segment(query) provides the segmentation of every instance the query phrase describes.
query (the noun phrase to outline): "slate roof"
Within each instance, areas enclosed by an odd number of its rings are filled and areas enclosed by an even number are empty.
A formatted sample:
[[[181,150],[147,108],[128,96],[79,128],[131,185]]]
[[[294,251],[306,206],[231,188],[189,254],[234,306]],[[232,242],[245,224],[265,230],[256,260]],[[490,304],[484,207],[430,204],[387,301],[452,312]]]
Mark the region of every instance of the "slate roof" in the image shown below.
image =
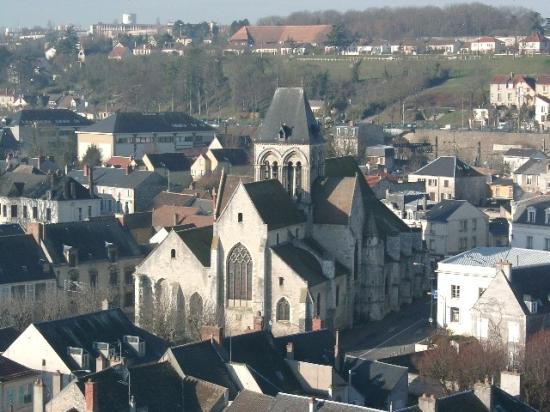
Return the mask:
[[[345,357],[344,368],[345,372],[353,368],[352,381],[353,387],[363,395],[368,406],[381,409],[387,408],[386,402],[391,393],[399,383],[404,379],[406,380],[408,375],[408,369],[404,367],[388,364],[377,361],[370,361],[357,358]]]
[[[507,219],[505,218],[495,218],[497,219],[490,220],[489,223],[489,233],[494,236],[508,236],[509,232],[509,223]]]
[[[93,181],[96,186],[100,186],[124,188],[135,189],[142,186],[147,187],[151,185],[165,185],[167,180],[156,172],[148,171],[135,170],[127,174],[124,169],[116,168],[101,168],[94,168],[93,173]],[[82,184],[88,185],[88,177],[85,177],[83,170],[73,170],[69,172],[69,176],[80,182]]]
[[[254,179],[248,176],[243,176],[227,175],[223,172],[220,181],[216,203],[215,213],[216,219],[225,208],[231,197],[234,192],[239,184],[240,180],[244,183],[251,183]]]
[[[546,221],[546,210],[550,208],[550,195],[544,195],[542,196],[538,196],[522,202],[518,202],[513,218],[513,223],[527,224],[530,225],[542,226],[550,228],[550,225]],[[535,222],[528,221],[528,212],[530,208],[535,208]]]
[[[492,393],[493,407],[498,410],[498,408],[505,412],[536,412],[536,410],[520,400],[512,396],[503,390],[496,386],[492,386]]]
[[[158,208],[164,206],[178,206],[185,207],[189,206],[195,197],[194,195],[188,194],[178,193],[172,192],[163,191],[156,195],[152,202],[152,208]]]
[[[310,410],[309,407],[310,397],[287,394],[288,393],[279,393],[275,398],[269,412],[281,412],[296,411],[305,412]],[[343,403],[320,399],[316,399],[315,402],[314,411],[323,412],[382,412],[381,410],[349,404]]]
[[[37,372],[33,370],[29,369],[24,366],[5,357],[0,355],[0,382],[5,386],[7,382],[26,376],[36,374]]]
[[[202,121],[194,118],[183,112],[154,112],[150,113],[134,112],[117,112],[109,117],[90,126],[81,129],[80,133],[104,133],[108,134],[121,133],[174,133],[188,131],[213,131],[213,128]]]
[[[550,305],[548,301],[548,296],[550,293],[550,269],[548,264],[543,266],[518,268],[513,269],[512,274],[512,279],[510,283],[511,288],[524,310],[526,314],[530,313],[525,304],[524,299],[526,295],[530,296],[533,301],[538,301],[538,306],[537,313],[546,313],[550,312]]]
[[[14,136],[10,128],[0,128],[0,149],[7,151],[16,151],[20,149],[20,144]]]
[[[437,399],[437,410],[443,412],[461,412],[465,411],[474,412],[488,412],[488,410],[475,394],[473,390],[467,390],[467,391],[456,393]]]
[[[315,181],[312,192],[312,197],[314,205],[314,219],[315,223],[326,224],[347,225],[352,214],[353,196],[356,186],[356,177],[326,177]]]
[[[123,349],[125,355],[130,357],[137,363],[144,363],[158,360],[164,353],[168,345],[164,340],[134,325],[121,310],[117,308],[57,320],[33,323],[34,326],[66,365],[73,371],[81,369],[68,353],[67,347],[76,347],[83,348],[94,360],[99,354],[94,347],[94,342],[116,343],[123,340],[124,335],[139,336],[145,343],[145,357],[139,358],[135,355],[134,351],[124,344]]]
[[[210,267],[210,253],[213,236],[213,226],[207,226],[196,228],[176,231],[176,232],[182,240],[201,263],[205,267]]]
[[[427,221],[443,222],[447,222],[447,219],[453,215],[460,207],[468,203],[467,201],[463,200],[444,200],[437,204],[433,205],[433,206],[426,214]]]
[[[68,109],[23,109],[15,114],[12,118],[9,124],[10,127],[18,125],[23,126],[30,125],[34,123],[42,124],[47,123],[52,124],[58,127],[83,127],[93,123],[89,120]]]
[[[8,172],[0,176],[0,196],[4,196],[12,198],[21,197],[36,199],[49,199],[59,201],[82,199],[91,199],[89,191],[74,179],[67,176],[57,177],[40,174],[30,174],[22,173]],[[74,193],[71,195],[71,183],[74,183]]]
[[[11,224],[12,223],[7,223],[5,224],[0,224],[0,237],[6,236],[19,235],[25,234],[24,230],[23,229],[19,223]]]
[[[55,275],[48,264],[46,271],[43,263],[47,262],[46,257],[41,249],[35,241],[32,235],[14,235],[0,237],[0,284],[5,284],[29,282],[44,280],[55,280]]]
[[[223,149],[211,149],[210,151],[214,157],[218,162],[225,162],[229,163],[234,166],[238,166],[247,165],[249,162],[248,157],[248,153],[244,149],[236,148],[225,148]]]
[[[227,368],[225,361],[218,352],[218,350],[210,340],[200,342],[192,343],[169,348],[183,373],[218,385],[228,389],[229,393],[229,399],[234,399],[237,395],[240,389],[238,382],[233,377]]]
[[[516,174],[537,175],[547,173],[547,169],[550,164],[550,159],[539,159],[531,158],[526,162],[515,170],[513,173]]]
[[[239,335],[231,337],[226,337],[223,341],[223,346],[226,351],[229,351],[231,345],[231,356],[232,362],[241,363],[248,365],[250,371],[254,377],[263,393],[272,396],[282,391],[291,393],[302,392],[301,386],[283,357],[273,344],[271,335],[267,332],[259,331]]]
[[[192,163],[192,159],[188,158],[185,154],[181,153],[168,153],[156,154],[150,153],[152,154],[145,154],[144,157],[147,157],[155,169],[158,168],[165,168],[172,172],[183,171],[189,171]]]
[[[289,342],[292,342],[294,347],[294,360],[301,361],[324,365],[334,365],[334,354],[335,338],[331,331],[327,329],[322,330],[306,332],[278,337],[274,338],[274,344],[278,349],[282,356],[286,356],[286,347]]]
[[[232,403],[223,412],[268,412],[273,402],[274,398],[271,396],[260,393],[255,392],[245,389],[239,393]]]
[[[410,174],[415,175],[448,177],[460,178],[458,177],[473,177],[482,176],[481,174],[455,156],[441,156],[429,163],[425,166],[413,173]]]
[[[266,180],[244,184],[244,187],[264,223],[268,225],[268,229],[271,230],[280,228],[305,222],[306,218],[303,212],[297,207],[279,181],[275,179]]]
[[[275,92],[269,108],[263,121],[256,138],[256,143],[275,143],[316,144],[324,142],[321,132],[321,130],[313,114],[304,91],[302,88],[278,88]]]
[[[4,352],[19,335],[21,333],[13,327],[3,327],[5,328],[0,328],[0,353]]]
[[[439,262],[445,264],[451,264],[471,266],[494,267],[499,261],[506,260],[511,262],[515,271],[517,267],[529,266],[550,265],[550,252],[530,249],[525,249],[513,247],[478,247]]]
[[[504,152],[502,156],[509,157],[513,157],[532,158],[535,156],[540,159],[547,158],[544,152],[538,149],[532,148],[511,148]]]
[[[89,219],[89,221],[68,222],[44,225],[44,238],[43,242],[54,264],[65,263],[64,246],[73,246],[78,252],[78,262],[83,262],[108,259],[106,244],[116,245],[117,258],[127,258],[138,257],[142,255],[140,248],[128,230],[124,229],[118,220],[112,216]]]
[[[328,280],[323,274],[321,265],[317,259],[308,251],[299,247],[295,246],[290,243],[271,247],[275,254],[281,258],[285,263],[303,279],[307,282],[309,287],[317,285]]]

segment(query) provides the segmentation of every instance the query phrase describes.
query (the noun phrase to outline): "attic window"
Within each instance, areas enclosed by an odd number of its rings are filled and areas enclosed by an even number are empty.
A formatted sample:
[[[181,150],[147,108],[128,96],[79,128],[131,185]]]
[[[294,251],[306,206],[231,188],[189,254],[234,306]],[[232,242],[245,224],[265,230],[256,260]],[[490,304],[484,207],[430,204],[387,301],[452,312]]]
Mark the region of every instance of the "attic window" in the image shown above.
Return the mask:
[[[175,249],[171,249],[171,259],[175,259],[176,257],[176,251]]]
[[[243,213],[238,213],[237,218],[238,222],[241,223],[243,222]]]
[[[533,223],[534,221],[535,223],[536,216],[536,212],[535,208],[531,208],[533,207],[529,208],[528,207],[527,218],[527,222]]]

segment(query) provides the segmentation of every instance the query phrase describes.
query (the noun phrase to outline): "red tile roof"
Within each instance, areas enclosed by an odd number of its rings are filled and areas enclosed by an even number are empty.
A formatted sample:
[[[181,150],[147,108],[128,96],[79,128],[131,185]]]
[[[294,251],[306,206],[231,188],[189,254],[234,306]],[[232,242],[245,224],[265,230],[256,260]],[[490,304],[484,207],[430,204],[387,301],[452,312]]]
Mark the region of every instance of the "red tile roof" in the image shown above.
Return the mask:
[[[533,32],[522,40],[521,39],[520,43],[537,42],[545,42],[546,38],[544,36],[537,32]]]
[[[304,26],[244,26],[230,38],[230,42],[238,42],[251,41],[258,46],[264,45],[284,43],[292,40],[297,43],[321,43],[325,41],[328,35],[332,30],[332,25],[308,25]]]
[[[550,74],[542,74],[537,76],[537,81],[536,79],[537,84],[546,85],[550,85]]]

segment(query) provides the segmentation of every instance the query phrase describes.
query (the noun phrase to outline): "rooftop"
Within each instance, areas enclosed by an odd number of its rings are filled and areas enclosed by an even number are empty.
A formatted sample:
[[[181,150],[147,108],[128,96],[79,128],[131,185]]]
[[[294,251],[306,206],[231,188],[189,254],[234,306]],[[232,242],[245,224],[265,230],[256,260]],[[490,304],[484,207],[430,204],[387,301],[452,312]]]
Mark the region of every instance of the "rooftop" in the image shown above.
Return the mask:
[[[13,117],[9,125],[10,127],[18,125],[22,126],[36,123],[40,124],[45,123],[53,124],[58,127],[81,127],[89,125],[93,122],[83,117],[68,109],[25,109],[16,113]]]
[[[285,263],[303,279],[307,282],[309,287],[314,286],[327,281],[327,279],[323,274],[321,265],[317,259],[308,251],[299,247],[295,246],[290,243],[276,246],[272,248],[276,255],[280,257]]]
[[[439,262],[445,264],[485,267],[494,267],[499,262],[503,260],[507,260],[512,263],[513,268],[520,267],[546,265],[550,265],[550,252],[537,250],[512,247],[478,247]]]
[[[432,176],[451,177],[457,178],[460,177],[473,177],[482,176],[481,174],[455,156],[441,156],[434,160],[415,172],[410,174],[415,175]]]
[[[98,186],[114,187],[135,189],[145,183],[150,184],[165,185],[166,179],[157,173],[152,171],[135,170],[127,173],[125,169],[117,168],[100,167],[93,169],[93,180],[95,185]],[[84,170],[73,170],[69,172],[69,176],[84,185],[88,185],[88,177],[84,176]]]
[[[8,172],[0,176],[0,196],[10,197],[8,198],[22,197],[34,199],[45,199],[58,201],[86,199],[91,199],[89,191],[75,180],[69,176],[65,176],[59,177],[54,175],[34,174]]]
[[[444,200],[437,204],[433,205],[431,209],[426,213],[426,217],[428,221],[446,222],[448,218],[452,216],[460,207],[470,203],[464,200]]]

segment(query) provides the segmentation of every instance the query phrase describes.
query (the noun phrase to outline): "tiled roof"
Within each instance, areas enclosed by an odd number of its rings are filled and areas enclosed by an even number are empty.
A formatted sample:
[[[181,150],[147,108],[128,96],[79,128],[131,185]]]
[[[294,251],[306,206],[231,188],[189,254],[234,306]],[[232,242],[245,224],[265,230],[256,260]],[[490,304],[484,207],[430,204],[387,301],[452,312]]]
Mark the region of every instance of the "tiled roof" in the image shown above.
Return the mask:
[[[152,113],[130,112],[117,112],[109,117],[90,126],[82,128],[79,132],[88,133],[106,133],[110,134],[115,133],[171,133],[187,131],[204,131],[213,132],[212,128],[202,121],[194,118],[183,112],[156,112]]]
[[[19,223],[11,224],[12,223],[7,223],[5,224],[0,224],[0,237],[5,236],[20,235],[25,234],[24,230],[23,229]]]
[[[515,170],[513,173],[516,174],[537,175],[542,173],[546,173],[548,165],[550,165],[550,159],[539,159],[531,158],[526,162]]]
[[[201,263],[204,267],[210,267],[210,253],[213,235],[213,226],[206,226],[204,227],[196,228],[178,231],[176,232],[191,251]]]
[[[295,360],[324,365],[334,365],[334,354],[335,338],[332,332],[326,328],[322,330],[306,332],[278,337],[274,338],[274,344],[282,355],[286,355],[286,347],[289,342],[293,342],[294,356]]]
[[[224,149],[212,149],[211,152],[215,159],[219,162],[227,162],[235,166],[244,165],[248,165],[248,153],[244,149],[236,148],[228,148]]]
[[[93,169],[93,180],[95,185],[98,186],[125,188],[135,189],[143,185],[149,185],[166,186],[166,179],[162,176],[155,172],[148,171],[134,170],[127,174],[126,170],[118,168],[99,167]],[[85,177],[83,170],[73,170],[69,172],[69,176],[83,184],[88,184],[88,177]]]
[[[281,392],[277,394],[269,411],[270,412],[306,411],[311,410],[309,405],[312,398],[311,397],[295,395]],[[321,399],[314,399],[315,403],[312,409],[316,412],[382,412],[382,410],[327,400]]]
[[[294,246],[288,243],[271,248],[279,258],[280,257],[285,263],[303,279],[307,282],[309,287],[317,285],[328,280],[323,274],[321,265],[317,259],[307,250]]]
[[[435,205],[427,212],[426,217],[428,221],[446,222],[448,218],[454,214],[460,207],[468,203],[467,201],[463,200],[445,200]]]
[[[347,225],[351,216],[353,203],[353,196],[358,187],[356,187],[357,181],[357,177],[326,177],[328,178],[317,179],[313,186],[312,195],[313,202],[315,206],[314,211],[314,223]]]
[[[254,181],[254,179],[248,176],[238,176],[222,174],[220,181],[220,185],[218,190],[218,194],[216,203],[215,214],[217,218],[225,208],[230,199],[240,182],[246,183],[250,183]]]
[[[488,409],[474,393],[472,389],[467,391],[456,393],[437,399],[437,408],[436,410],[444,412],[461,412],[465,411],[474,412],[488,412]]]
[[[9,125],[10,127],[17,125],[21,126],[33,124],[35,122],[52,124],[58,127],[81,127],[89,125],[93,122],[83,117],[68,109],[25,109],[16,113],[13,117]]]
[[[510,261],[514,268],[519,267],[541,265],[550,265],[550,252],[512,247],[478,247],[441,261],[440,263],[447,264],[487,267],[494,267],[499,261],[506,260]]]
[[[533,32],[522,40],[521,39],[520,43],[537,42],[548,42],[548,41],[543,35],[538,32]]]
[[[219,355],[218,350],[209,340],[172,347],[170,350],[183,373],[215,384],[224,387],[228,389],[230,399],[234,399],[240,389],[239,385],[235,380],[227,368],[225,360]]]
[[[509,223],[507,219],[505,218],[498,218],[491,220],[489,223],[489,233],[493,236],[508,236],[509,232]]]
[[[106,244],[111,244],[115,246],[118,258],[127,258],[138,257],[142,255],[141,250],[129,232],[121,226],[120,222],[115,218],[110,216],[90,219],[89,221],[85,221],[49,224],[44,226],[44,244],[53,263],[66,263],[66,259],[64,256],[64,250],[65,246],[73,246],[78,252],[78,262],[84,262],[95,260],[108,260]]]
[[[306,218],[304,214],[295,204],[278,180],[273,179],[244,184],[244,187],[264,223],[268,225],[268,229],[271,230],[305,222]]]
[[[5,328],[0,328],[0,353],[4,352],[19,335],[20,333],[19,331],[12,327],[3,327]]]
[[[223,412],[268,412],[273,402],[274,398],[271,396],[260,393],[254,392],[246,389],[241,391],[231,404]]]
[[[277,143],[312,144],[324,142],[320,127],[312,112],[303,88],[278,88],[275,92],[269,108],[263,121],[256,138],[256,142],[267,143]]]
[[[155,169],[156,168],[167,168],[170,172],[183,171],[189,171],[191,166],[192,160],[182,153],[168,153],[156,154],[150,153],[152,154],[145,154],[144,157],[147,157]]]
[[[523,157],[532,158],[534,157],[542,159],[548,157],[541,150],[533,148],[509,148],[502,156],[513,157]]]
[[[110,343],[123,342],[124,335],[139,336],[145,343],[145,356],[141,358],[137,357],[132,349],[123,344],[124,355],[142,363],[158,360],[164,353],[168,345],[164,340],[134,325],[120,309],[112,309],[103,311],[72,317],[57,320],[33,323],[34,326],[66,365],[72,370],[81,369],[68,353],[67,347],[74,347],[83,348],[94,360],[99,354],[93,342],[105,342]]]
[[[0,148],[5,151],[14,151],[19,150],[20,144],[14,136],[10,128],[0,128]]]
[[[19,379],[26,376],[38,373],[24,366],[5,357],[0,355],[0,381],[4,387],[9,381]]]
[[[310,43],[317,44],[325,41],[328,35],[332,30],[332,25],[305,25],[301,26],[245,26],[240,29],[230,38],[230,42],[242,41],[253,42],[257,47],[261,47],[275,44],[283,42],[293,41],[298,44],[305,43]]]
[[[59,201],[85,199],[91,199],[89,191],[71,177],[65,176],[60,177],[41,174],[33,174],[8,172],[0,176],[0,196],[4,196],[12,198],[21,197],[36,199],[49,199]]]
[[[481,174],[455,156],[441,156],[429,163],[425,166],[413,173],[410,174],[415,175],[448,177],[473,177],[482,176]]]
[[[180,206],[184,207],[189,206],[195,197],[190,194],[185,194],[172,192],[162,191],[153,199],[152,208],[158,208],[164,206]]]
[[[536,267],[531,267],[517,268],[513,270],[510,285],[520,304],[524,309],[525,313],[529,313],[524,301],[527,295],[534,301],[539,302],[538,306],[537,313],[546,313],[550,312],[550,304],[548,301],[548,296],[550,293],[550,264]]]
[[[287,392],[294,393],[302,390],[301,386],[285,360],[272,343],[272,337],[268,332],[262,331],[227,337],[223,340],[223,346],[226,351],[231,350],[231,356],[232,362],[242,363],[246,364],[264,394],[273,396],[282,391]]]
[[[517,223],[534,225],[546,227],[550,229],[550,225],[546,221],[546,212],[550,207],[550,195],[536,196],[528,200],[518,202],[513,218],[513,223]],[[535,222],[528,221],[528,209],[533,208],[535,209]]]
[[[49,265],[44,265],[47,260],[42,250],[35,241],[32,235],[16,235],[0,237],[0,284],[6,284],[28,282],[43,280],[55,280],[55,275]]]

